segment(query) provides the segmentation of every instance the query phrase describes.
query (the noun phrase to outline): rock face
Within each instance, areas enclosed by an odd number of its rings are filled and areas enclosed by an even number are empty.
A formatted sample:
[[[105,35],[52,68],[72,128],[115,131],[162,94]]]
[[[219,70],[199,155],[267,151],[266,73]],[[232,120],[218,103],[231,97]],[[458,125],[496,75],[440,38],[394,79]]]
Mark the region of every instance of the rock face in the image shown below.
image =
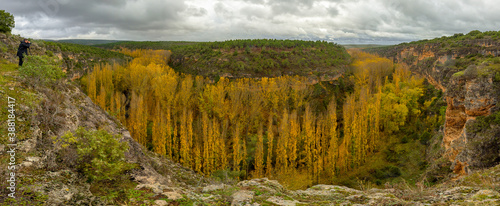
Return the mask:
[[[463,46],[451,48],[443,47],[443,43],[403,44],[388,49],[380,50],[368,50],[383,56],[393,59],[395,63],[406,65],[410,68],[412,72],[422,75],[428,80],[428,82],[444,92],[447,104],[444,134],[442,145],[445,149],[444,156],[452,162],[452,169],[457,176],[465,175],[474,169],[480,168],[481,163],[476,162],[474,152],[469,150],[467,145],[472,134],[466,132],[466,125],[472,123],[476,117],[489,115],[498,110],[498,104],[500,96],[499,82],[495,79],[495,72],[480,75],[476,73],[479,70],[483,70],[489,65],[471,65],[462,73],[465,75],[455,74],[461,70],[454,66],[457,59],[470,57],[476,55],[490,55],[495,57],[500,55],[500,41],[488,39],[477,39],[458,42],[456,43]]]

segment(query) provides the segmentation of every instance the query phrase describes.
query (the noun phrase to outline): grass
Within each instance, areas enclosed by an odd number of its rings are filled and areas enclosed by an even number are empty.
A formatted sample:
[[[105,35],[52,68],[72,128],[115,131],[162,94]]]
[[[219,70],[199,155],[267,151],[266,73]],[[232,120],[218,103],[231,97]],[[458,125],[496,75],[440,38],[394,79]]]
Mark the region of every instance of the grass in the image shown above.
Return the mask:
[[[135,190],[137,183],[125,178],[120,181],[101,181],[92,183],[90,187],[90,191],[95,195],[103,198],[104,199],[108,200],[109,203],[133,203],[129,201],[132,197],[136,200],[133,202],[142,202],[148,199],[154,195],[151,191],[144,189],[139,190]]]
[[[456,78],[459,77],[460,77],[464,75],[464,71],[460,71],[455,73],[451,76]]]
[[[500,164],[496,166],[488,169],[480,170],[461,179],[456,182],[453,186],[463,186],[476,187],[484,189],[487,189],[495,191],[500,192],[500,184],[499,180],[500,176]]]
[[[9,103],[7,97],[15,98],[14,113],[16,116],[15,127],[18,141],[32,137],[30,130],[30,124],[28,120],[32,114],[27,111],[20,110],[20,105],[26,105],[30,109],[34,108],[37,104],[37,99],[30,89],[23,87],[18,80],[18,65],[16,64],[10,63],[5,60],[0,60],[0,94],[2,98],[0,98],[0,103],[2,110],[0,110],[0,121],[5,123],[10,113],[5,109]],[[16,172],[18,181],[16,195],[16,199],[8,198],[0,198],[3,202],[0,205],[43,205],[47,198],[47,196],[32,190],[32,184],[41,181],[36,177],[46,172],[42,170],[22,169]],[[0,124],[0,144],[12,143],[7,139],[8,135],[7,124]],[[16,163],[21,163],[24,157],[32,155],[20,152],[16,152]],[[0,161],[6,165],[10,156],[6,153],[0,154]],[[2,180],[1,184],[2,190],[7,187],[6,182]],[[7,177],[2,175],[3,179]],[[4,194],[8,193],[6,190]]]
[[[7,109],[8,101],[7,97],[15,98],[15,104],[14,106],[16,118],[16,129],[17,139],[22,140],[31,137],[29,129],[30,127],[28,120],[33,114],[27,111],[22,111],[19,106],[23,105],[28,106],[29,109],[35,108],[39,100],[30,88],[25,88],[17,79],[19,74],[18,69],[18,65],[2,61],[4,62],[0,62],[0,94],[3,96],[0,99],[0,105],[2,109],[0,112],[0,121],[5,122],[8,118],[9,113]],[[0,143],[4,144],[7,143],[7,124],[0,124]]]

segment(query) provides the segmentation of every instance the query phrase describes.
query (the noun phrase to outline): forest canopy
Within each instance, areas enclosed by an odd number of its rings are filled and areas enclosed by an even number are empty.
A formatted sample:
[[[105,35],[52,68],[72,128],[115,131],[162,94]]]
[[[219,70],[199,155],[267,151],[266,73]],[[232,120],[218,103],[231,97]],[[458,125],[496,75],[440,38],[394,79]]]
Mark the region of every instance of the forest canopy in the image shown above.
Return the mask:
[[[167,65],[173,52],[162,50],[137,50],[121,49],[122,53],[135,58],[127,65],[102,65],[97,67],[82,80],[91,99],[126,125],[134,139],[154,152],[168,157],[198,172],[208,175],[224,170],[239,172],[240,178],[270,177],[279,179],[291,188],[299,188],[316,183],[330,183],[336,179],[352,173],[365,165],[369,159],[382,158],[386,163],[374,166],[374,169],[383,171],[389,166],[401,176],[400,168],[391,163],[395,159],[384,159],[394,144],[401,144],[400,136],[408,133],[417,134],[410,140],[408,147],[420,148],[414,152],[422,154],[419,137],[422,132],[430,132],[443,118],[439,115],[421,115],[428,112],[426,105],[432,104],[436,99],[421,100],[426,92],[423,78],[413,76],[406,67],[393,64],[390,60],[358,51],[351,51],[352,61],[350,73],[336,82],[310,83],[303,76],[282,76],[274,78],[244,78],[230,79],[222,77],[216,81],[200,76],[179,73]],[[391,176],[378,175],[372,178],[386,178]],[[420,128],[413,127],[415,121],[419,122]],[[347,84],[342,81],[352,82]]]
[[[122,42],[100,45],[99,47],[115,49],[125,48],[132,49],[156,49],[169,50],[173,53],[169,64],[175,71],[195,75],[201,75],[213,79],[218,78],[223,76],[232,78],[251,77],[276,77],[284,75],[320,76],[336,76],[342,71],[346,69],[350,59],[349,55],[343,47],[334,43],[321,41],[281,40],[263,39],[255,39],[251,40],[232,40],[220,42]]]

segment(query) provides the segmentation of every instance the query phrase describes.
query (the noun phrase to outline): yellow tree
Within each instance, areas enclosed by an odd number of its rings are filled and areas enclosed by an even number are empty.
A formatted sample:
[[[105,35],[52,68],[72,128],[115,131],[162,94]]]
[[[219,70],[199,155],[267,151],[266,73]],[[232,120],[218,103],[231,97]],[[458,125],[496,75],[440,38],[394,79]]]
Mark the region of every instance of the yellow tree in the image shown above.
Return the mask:
[[[210,174],[212,166],[211,159],[211,145],[213,141],[212,137],[211,126],[210,121],[208,115],[205,111],[202,111],[202,121],[203,141],[203,171],[205,175]]]
[[[313,172],[313,155],[311,150],[312,144],[314,140],[314,123],[313,116],[310,105],[311,104],[307,103],[305,108],[305,112],[303,116],[303,121],[304,143],[304,152],[305,156],[304,159],[305,165],[304,165],[308,170],[308,175],[312,174]]]
[[[276,169],[281,173],[280,175],[284,174],[287,172],[288,168],[288,157],[287,155],[289,135],[290,130],[289,129],[289,121],[288,112],[286,108],[283,110],[283,114],[280,122],[279,129],[279,134],[277,143],[276,148]]]
[[[241,157],[240,150],[240,124],[238,120],[235,124],[235,126],[233,134],[233,145],[232,143],[233,149],[233,170],[239,171],[240,169],[240,163],[242,159]]]
[[[323,168],[323,161],[322,163],[323,157],[321,156],[322,152],[322,147],[321,143],[323,126],[323,118],[320,116],[316,121],[316,130],[312,139],[311,146],[311,156],[312,154],[311,160],[313,170],[312,175],[314,183],[318,183],[320,174],[322,172]]]
[[[268,140],[267,144],[268,148],[267,152],[266,169],[266,176],[270,177],[272,174],[272,162],[273,144],[274,139],[273,128],[273,116],[271,115],[268,116],[267,136],[267,140]]]
[[[131,114],[129,118],[129,129],[133,138],[138,142],[143,145],[145,146],[146,144],[147,128],[147,115],[146,110],[147,112],[146,104],[144,104],[144,101],[142,95],[138,95],[133,92],[132,91],[131,105],[131,109],[130,107]]]
[[[88,95],[92,101],[96,102],[97,98],[96,93],[97,95],[97,86],[96,69],[94,69],[94,71],[88,73],[87,82],[88,80],[87,85],[88,90],[87,93]]]
[[[289,143],[288,152],[289,164],[290,168],[295,169],[297,166],[298,151],[297,149],[298,139],[301,131],[300,130],[300,125],[298,121],[297,112],[297,110],[293,110],[289,118],[289,130],[290,128],[289,137]]]
[[[254,177],[260,177],[263,175],[264,167],[264,145],[263,140],[264,142],[263,135],[263,125],[262,121],[259,125],[259,126],[257,134],[257,140],[255,152],[255,173]]]
[[[166,126],[164,120],[164,116],[159,102],[158,100],[155,109],[156,107],[156,112],[153,118],[152,137],[154,151],[159,154],[164,155],[166,154],[166,150],[165,146],[166,142]]]
[[[328,138],[329,144],[328,142],[327,159],[327,167],[329,170],[330,175],[335,175],[336,166],[336,162],[338,155],[338,150],[337,143],[338,145],[337,128],[337,120],[336,107],[335,98],[332,98],[327,108],[327,134],[325,134]]]

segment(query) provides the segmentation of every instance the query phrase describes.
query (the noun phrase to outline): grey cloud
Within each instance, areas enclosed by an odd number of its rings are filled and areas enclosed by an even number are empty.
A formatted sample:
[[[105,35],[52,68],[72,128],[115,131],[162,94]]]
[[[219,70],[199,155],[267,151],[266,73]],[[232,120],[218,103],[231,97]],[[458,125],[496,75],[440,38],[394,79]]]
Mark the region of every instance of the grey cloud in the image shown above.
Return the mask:
[[[267,18],[268,15],[266,10],[261,7],[251,6],[247,6],[242,8],[241,8],[239,12],[244,15],[245,15],[248,20],[252,20],[254,18]]]
[[[315,1],[313,0],[268,0],[267,3],[267,4],[272,5],[289,5],[297,7],[302,7],[304,6],[308,8],[311,8]]]
[[[181,14],[183,12],[196,16],[201,16],[207,13],[205,8],[192,8],[185,6],[184,1],[170,0],[136,0],[132,1],[112,0],[93,0],[79,1],[75,0],[71,1],[67,0],[28,0],[26,1],[11,1],[6,4],[6,10],[14,14],[15,17],[23,17],[29,24],[19,27],[16,29],[44,28],[49,31],[53,25],[52,22],[58,22],[60,31],[66,35],[72,35],[89,33],[101,29],[105,29],[115,28],[125,32],[135,30],[142,31],[175,30],[179,26],[174,22],[183,21]],[[46,22],[40,20],[50,18],[51,22]]]
[[[299,15],[299,11],[300,11],[295,5],[289,4],[277,4],[271,6],[273,14],[273,15],[290,14],[295,15]]]
[[[185,10],[187,11],[185,13],[189,15],[189,16],[193,16],[200,17],[205,16],[207,14],[207,10],[205,8],[201,8],[189,7],[189,8]]]
[[[335,7],[331,7],[327,8],[328,15],[329,14],[331,17],[335,17],[339,14],[339,10]]]
[[[247,2],[253,4],[261,4],[261,5],[265,3],[265,0],[243,0],[241,1]]]
[[[230,8],[229,8],[224,4],[220,2],[219,2],[214,5],[214,11],[219,15],[226,17],[230,17],[232,16],[232,12],[231,12]]]
[[[240,0],[236,1],[224,0],[211,1],[193,0],[34,0],[16,1],[0,0],[2,8],[14,14],[16,21],[16,31],[26,35],[38,35],[44,38],[61,38],[80,35],[86,37],[104,37],[139,40],[220,40],[238,38],[333,38],[337,40],[343,38],[359,38],[364,40],[390,38],[401,40],[438,37],[460,32],[465,33],[471,30],[498,30],[500,26],[500,8],[494,0],[439,0],[413,0],[409,1],[393,0]]]

